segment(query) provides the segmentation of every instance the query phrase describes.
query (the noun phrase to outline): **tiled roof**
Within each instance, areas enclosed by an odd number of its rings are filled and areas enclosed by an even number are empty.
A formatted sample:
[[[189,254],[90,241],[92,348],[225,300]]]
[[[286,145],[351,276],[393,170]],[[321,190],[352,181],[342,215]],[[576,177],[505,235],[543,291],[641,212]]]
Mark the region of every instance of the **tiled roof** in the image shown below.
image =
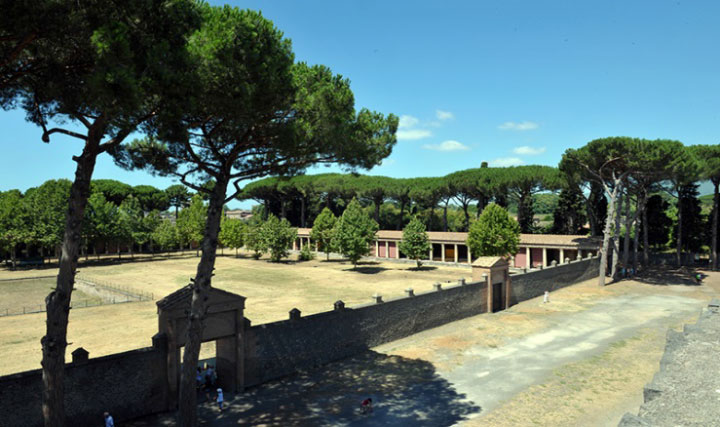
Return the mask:
[[[583,248],[596,249],[600,247],[602,242],[601,238],[578,235],[536,234],[520,234],[520,246],[532,245],[535,246],[549,246],[571,248]],[[468,236],[467,232],[443,232],[431,231],[427,233],[431,242],[444,243],[454,243],[465,244]],[[380,240],[402,240],[402,231],[394,230],[379,230],[376,237]],[[308,237],[311,229],[307,228],[298,228],[298,237]]]

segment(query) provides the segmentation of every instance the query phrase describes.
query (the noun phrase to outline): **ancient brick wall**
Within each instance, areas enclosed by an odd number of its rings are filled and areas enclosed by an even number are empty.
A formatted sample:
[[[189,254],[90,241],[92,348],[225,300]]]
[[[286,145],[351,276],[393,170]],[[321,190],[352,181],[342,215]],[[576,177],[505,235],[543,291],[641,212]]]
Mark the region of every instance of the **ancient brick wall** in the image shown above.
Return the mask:
[[[93,359],[77,364],[67,364],[65,381],[67,426],[103,425],[103,411],[109,411],[117,421],[128,419],[165,410],[165,398],[164,355],[161,350],[150,347]],[[0,427],[41,426],[43,422],[41,405],[42,387],[42,375],[40,369],[6,376],[0,377]]]
[[[321,313],[297,319],[259,325],[248,329],[246,344],[246,366],[245,385],[258,384],[293,373],[299,370],[317,366],[353,355],[371,347],[402,338],[449,322],[485,312],[486,308],[486,285],[482,282],[464,284],[443,285],[443,289],[391,300]]]
[[[599,263],[599,257],[592,257],[594,258],[585,259],[555,266],[551,266],[541,270],[536,270],[522,274],[512,275],[511,278],[512,285],[511,298],[511,305],[542,295],[547,291],[553,291],[598,275]]]

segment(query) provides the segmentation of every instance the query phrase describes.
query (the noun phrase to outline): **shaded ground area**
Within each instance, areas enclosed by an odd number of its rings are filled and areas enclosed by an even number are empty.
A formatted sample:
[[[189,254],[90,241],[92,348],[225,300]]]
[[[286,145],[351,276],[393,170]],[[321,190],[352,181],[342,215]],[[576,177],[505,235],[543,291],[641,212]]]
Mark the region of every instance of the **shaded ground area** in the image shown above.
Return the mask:
[[[332,365],[329,369],[300,374],[281,381],[276,381],[249,390],[230,399],[228,409],[221,413],[211,402],[201,403],[200,414],[202,425],[224,426],[239,425],[290,426],[375,426],[419,426],[434,427],[457,424],[470,414],[480,412],[481,408],[468,401],[464,395],[457,392],[447,380],[438,375],[431,363],[422,360],[399,357],[369,351],[363,354]],[[126,424],[135,427],[163,425],[174,425],[174,420],[169,413]],[[366,415],[360,413],[360,402],[367,397],[373,398],[374,412]]]
[[[708,273],[702,285],[687,286],[688,275],[681,271],[657,271],[642,281],[627,280],[599,289],[592,280],[551,293],[550,303],[544,305],[541,298],[526,301],[502,312],[472,317],[374,348],[374,352],[329,365],[314,373],[258,387],[232,401],[232,411],[219,415],[206,405],[200,411],[206,425],[319,425],[548,426],[615,426],[626,411],[635,411],[642,402],[642,389],[658,369],[667,330],[695,320],[701,309],[720,289],[720,274]],[[367,419],[355,413],[361,399],[370,395],[376,403],[376,413]],[[167,416],[134,425],[141,426],[173,419]],[[667,272],[667,280],[660,279]]]

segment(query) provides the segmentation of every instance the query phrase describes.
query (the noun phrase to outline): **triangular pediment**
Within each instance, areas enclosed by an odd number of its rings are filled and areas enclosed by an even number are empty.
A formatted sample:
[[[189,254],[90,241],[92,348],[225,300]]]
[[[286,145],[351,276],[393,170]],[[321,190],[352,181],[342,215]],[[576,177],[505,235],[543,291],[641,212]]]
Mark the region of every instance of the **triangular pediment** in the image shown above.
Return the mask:
[[[179,309],[189,309],[191,304],[193,290],[192,285],[187,285],[168,295],[156,303],[159,311],[173,311]],[[244,308],[244,302],[246,298],[240,295],[236,294],[216,288],[210,288],[208,295],[208,300],[205,307],[222,304],[227,305],[227,304],[234,305]]]

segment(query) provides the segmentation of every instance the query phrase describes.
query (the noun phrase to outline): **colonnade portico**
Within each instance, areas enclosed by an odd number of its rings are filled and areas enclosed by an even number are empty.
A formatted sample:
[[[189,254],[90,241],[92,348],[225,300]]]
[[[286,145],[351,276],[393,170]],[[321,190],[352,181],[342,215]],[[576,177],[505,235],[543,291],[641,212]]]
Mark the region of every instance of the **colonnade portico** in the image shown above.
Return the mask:
[[[521,234],[517,252],[510,261],[510,266],[516,268],[541,268],[549,266],[554,261],[558,264],[581,257],[597,254],[602,242],[596,238],[574,235],[545,235]],[[427,255],[426,260],[471,265],[475,257],[471,256],[469,249],[466,242],[468,233],[460,232],[432,232],[427,232],[431,247]],[[388,259],[398,259],[406,257],[399,250],[399,245],[402,240],[402,231],[394,230],[379,230],[376,235],[376,239],[370,248],[370,256]],[[312,245],[309,228],[299,228],[298,233],[298,238],[293,244],[293,249],[298,250],[305,244]],[[315,249],[319,249],[316,242]]]

